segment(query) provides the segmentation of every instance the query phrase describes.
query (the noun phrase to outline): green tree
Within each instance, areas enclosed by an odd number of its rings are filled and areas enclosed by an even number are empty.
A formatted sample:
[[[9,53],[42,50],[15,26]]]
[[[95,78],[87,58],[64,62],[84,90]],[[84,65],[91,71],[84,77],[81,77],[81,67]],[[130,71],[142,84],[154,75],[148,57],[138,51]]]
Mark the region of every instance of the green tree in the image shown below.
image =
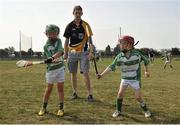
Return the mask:
[[[0,49],[0,56],[1,58],[8,57],[8,49],[6,48],[4,49]]]
[[[178,48],[172,48],[171,52],[173,56],[174,55],[177,55],[175,56],[180,55],[180,50],[179,52],[180,49]]]
[[[14,54],[15,50],[16,49],[12,46],[10,46],[9,48],[8,46],[8,51],[9,55],[10,55]]]

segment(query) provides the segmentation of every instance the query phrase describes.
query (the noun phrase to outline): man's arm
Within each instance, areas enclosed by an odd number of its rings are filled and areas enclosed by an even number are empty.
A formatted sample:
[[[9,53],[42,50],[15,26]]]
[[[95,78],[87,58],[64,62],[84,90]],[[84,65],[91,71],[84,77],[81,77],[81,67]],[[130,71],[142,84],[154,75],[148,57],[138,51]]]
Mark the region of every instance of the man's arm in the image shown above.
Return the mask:
[[[67,38],[65,39],[64,48],[64,59],[67,59],[68,58],[68,54],[69,48],[68,49],[69,43],[69,39]]]
[[[89,59],[93,59],[95,55],[93,54],[95,54],[94,49],[93,40],[92,42],[92,37],[90,36],[88,40],[89,48]]]
[[[89,46],[89,52],[92,53],[93,53],[94,50],[93,43],[91,35],[88,40]]]

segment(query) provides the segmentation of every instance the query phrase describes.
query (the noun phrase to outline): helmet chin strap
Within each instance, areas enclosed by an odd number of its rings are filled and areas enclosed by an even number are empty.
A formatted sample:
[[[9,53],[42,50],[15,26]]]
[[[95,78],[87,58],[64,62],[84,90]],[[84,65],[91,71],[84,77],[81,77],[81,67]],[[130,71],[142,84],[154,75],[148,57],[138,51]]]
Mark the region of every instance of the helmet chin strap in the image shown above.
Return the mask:
[[[126,49],[121,51],[124,53],[128,53],[126,52],[131,51],[131,49],[129,50]]]
[[[122,50],[123,53],[125,53],[129,50]]]

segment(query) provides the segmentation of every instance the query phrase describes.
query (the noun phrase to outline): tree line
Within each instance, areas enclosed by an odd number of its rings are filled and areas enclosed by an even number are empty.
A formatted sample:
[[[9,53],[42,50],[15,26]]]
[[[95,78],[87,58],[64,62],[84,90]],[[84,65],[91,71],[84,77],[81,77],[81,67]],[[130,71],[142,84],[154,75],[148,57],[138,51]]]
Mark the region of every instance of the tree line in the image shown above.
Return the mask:
[[[2,49],[0,49],[0,58],[21,58],[19,57],[26,58],[30,58],[34,57],[38,58],[42,58],[42,52],[34,52],[31,48],[27,50],[29,51],[22,51],[24,50],[20,51],[15,51],[15,48],[11,46],[10,47]]]
[[[139,50],[144,53],[144,54],[148,56],[149,53],[154,53],[152,54],[156,57],[163,56],[161,55],[165,53],[163,52],[172,52],[170,53],[174,56],[180,56],[180,49],[178,48],[164,49],[158,50],[151,48],[139,48],[141,49],[137,49]],[[101,51],[102,58],[103,56],[108,57],[112,57],[118,55],[118,54],[121,50],[120,51],[119,45],[117,45],[113,48],[109,47],[111,46],[109,45],[108,44],[104,51]]]
[[[161,49],[161,51],[156,50],[152,48],[140,48],[139,50],[143,52],[147,57],[150,52],[154,54],[154,56],[158,57],[162,55],[164,51],[169,51],[174,56],[180,56],[180,49],[178,48],[172,48],[169,50],[165,49]],[[120,51],[120,49],[118,45],[117,45],[113,48],[110,47],[110,45],[106,45],[108,46],[103,50],[98,51],[97,52],[96,47],[94,47],[96,51],[96,52],[101,54],[101,57],[115,57]],[[20,57],[20,53],[19,51],[15,51],[15,48],[11,46],[10,47],[2,49],[0,49],[0,58],[18,58]],[[27,52],[25,51],[21,51],[21,57],[24,58],[42,58],[43,55],[42,52],[35,52],[30,48]]]

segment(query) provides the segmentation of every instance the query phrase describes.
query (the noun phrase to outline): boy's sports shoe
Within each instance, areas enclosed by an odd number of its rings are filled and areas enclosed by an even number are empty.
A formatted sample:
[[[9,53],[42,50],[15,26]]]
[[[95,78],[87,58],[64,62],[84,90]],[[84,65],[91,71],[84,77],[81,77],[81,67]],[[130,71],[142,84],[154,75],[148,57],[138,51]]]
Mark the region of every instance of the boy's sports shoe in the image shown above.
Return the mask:
[[[38,114],[40,116],[45,115],[43,114],[47,113],[46,109],[45,108],[41,108]]]
[[[144,112],[146,118],[152,117],[151,116],[151,112],[149,110]]]
[[[74,92],[71,98],[71,100],[77,99],[78,97],[78,95]]]
[[[116,110],[112,115],[113,118],[115,118],[121,115],[121,112]]]
[[[88,102],[93,102],[94,100],[92,95],[89,95],[87,98]]]
[[[64,117],[64,110],[58,110],[57,115],[58,116],[62,117],[63,115]]]

